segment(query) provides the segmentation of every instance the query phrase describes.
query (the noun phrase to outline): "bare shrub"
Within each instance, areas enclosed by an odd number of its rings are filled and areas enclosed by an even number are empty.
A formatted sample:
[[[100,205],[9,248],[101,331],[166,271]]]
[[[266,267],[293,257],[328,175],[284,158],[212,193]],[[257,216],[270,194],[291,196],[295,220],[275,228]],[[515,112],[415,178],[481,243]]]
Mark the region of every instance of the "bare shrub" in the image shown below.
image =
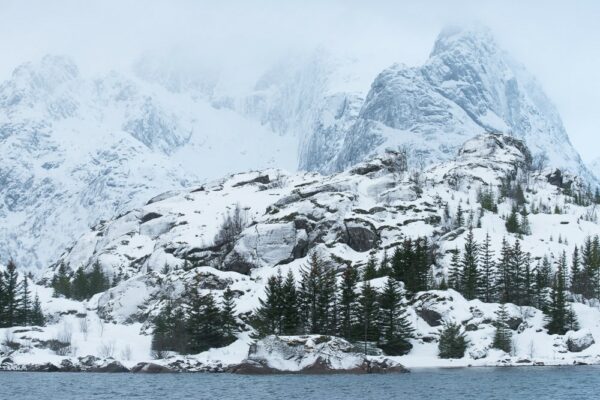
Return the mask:
[[[104,358],[112,358],[114,357],[115,349],[115,343],[114,341],[110,341],[108,342],[104,342],[99,346],[98,351],[99,355]]]
[[[49,348],[52,350],[58,355],[64,356],[69,355],[73,352],[72,339],[72,327],[70,324],[64,323],[61,329],[54,338],[48,342]]]
[[[215,245],[225,247],[226,252],[229,252],[233,247],[234,242],[241,233],[247,224],[247,218],[246,213],[238,203],[232,212],[228,211],[224,217],[222,224],[218,232],[215,236],[214,241]]]
[[[1,348],[2,353],[7,354],[11,353],[13,351],[18,350],[21,346],[15,339],[14,334],[11,329],[7,329],[5,332],[4,337],[1,344]]]
[[[121,351],[121,359],[127,361],[131,360],[132,355],[132,351],[130,345],[126,345]]]

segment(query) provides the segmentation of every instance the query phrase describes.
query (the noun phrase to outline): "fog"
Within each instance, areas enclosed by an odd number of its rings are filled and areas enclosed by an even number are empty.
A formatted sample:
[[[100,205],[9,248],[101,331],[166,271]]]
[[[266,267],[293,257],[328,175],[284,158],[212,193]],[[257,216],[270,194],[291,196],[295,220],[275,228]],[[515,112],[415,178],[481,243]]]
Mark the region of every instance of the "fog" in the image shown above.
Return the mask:
[[[85,73],[101,73],[110,69],[128,69],[141,55],[151,54],[170,59],[177,64],[200,71],[215,70],[242,84],[251,82],[266,68],[287,55],[322,48],[360,60],[369,75],[395,61],[416,66],[426,60],[436,36],[445,25],[477,22],[489,26],[502,46],[525,65],[538,79],[559,110],[574,144],[586,161],[600,156],[598,135],[600,94],[600,3],[592,1],[565,2],[561,1],[419,1],[249,1],[97,1],[0,1],[0,79],[6,79],[17,65],[49,53],[70,55]]]

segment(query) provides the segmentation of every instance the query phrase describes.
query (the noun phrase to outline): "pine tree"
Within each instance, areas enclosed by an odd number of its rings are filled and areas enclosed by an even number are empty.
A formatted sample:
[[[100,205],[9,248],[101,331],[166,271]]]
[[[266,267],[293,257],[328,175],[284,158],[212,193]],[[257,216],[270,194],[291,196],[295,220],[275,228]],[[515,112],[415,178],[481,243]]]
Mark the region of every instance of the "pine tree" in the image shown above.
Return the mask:
[[[526,202],[526,200],[524,192],[522,187],[519,183],[516,188],[514,197],[515,201],[518,206],[524,205]]]
[[[381,341],[380,347],[389,355],[403,355],[408,353],[413,346],[408,339],[412,338],[414,330],[406,314],[406,310],[402,304],[402,295],[398,282],[390,278],[387,282],[379,298],[380,310],[380,319]]]
[[[91,271],[88,278],[88,298],[98,293],[104,292],[106,290],[110,287],[108,280],[103,271],[99,263],[100,262],[95,262]]]
[[[501,253],[498,263],[498,280],[497,284],[500,292],[500,296],[499,300],[504,303],[512,301],[512,296],[513,288],[512,290],[513,281],[511,267],[512,250],[505,237],[504,239],[503,237]]]
[[[570,289],[572,293],[577,294],[583,294],[584,284],[585,277],[581,268],[581,260],[579,254],[579,247],[575,246],[572,258],[571,271],[571,282]]]
[[[20,296],[18,302],[18,324],[24,326],[31,325],[32,315],[31,293],[30,293],[28,280],[27,276],[24,276],[21,283],[20,288]]]
[[[369,281],[364,281],[358,303],[358,325],[361,330],[360,338],[366,342],[378,342],[380,333],[378,328],[379,314],[378,294],[376,290],[370,285]]]
[[[509,233],[520,233],[521,229],[519,222],[519,220],[516,207],[515,209],[514,207],[511,212],[511,213],[507,219],[505,224],[506,228]]]
[[[282,334],[287,335],[297,335],[300,331],[300,316],[298,311],[299,305],[298,296],[296,288],[296,282],[293,274],[291,270],[289,270],[285,280],[283,283],[281,292],[282,310]]]
[[[479,273],[478,264],[479,247],[476,241],[475,241],[472,227],[471,227],[467,236],[463,254],[461,262],[463,271],[463,295],[470,300],[476,298],[478,293],[478,285],[481,281]]]
[[[71,288],[70,279],[67,273],[66,265],[60,264],[57,272],[53,278],[51,285],[54,290],[54,296],[57,297],[61,295],[65,297],[71,297]]]
[[[79,300],[86,300],[89,296],[90,290],[88,286],[88,278],[84,271],[83,267],[79,267],[75,273],[71,287],[71,294],[74,299]]]
[[[464,226],[465,223],[464,218],[464,212],[460,203],[458,206],[458,207],[456,215],[455,226],[457,228]]]
[[[547,328],[549,334],[555,334],[564,335],[568,329],[567,326],[567,309],[565,293],[565,271],[567,267],[566,252],[563,252],[558,262],[557,271],[555,275],[551,298],[551,303],[549,306],[549,311]]]
[[[234,295],[229,285],[223,293],[223,296],[221,308],[221,323],[222,335],[226,338],[234,338],[237,327],[236,319],[235,314],[235,306]]]
[[[192,354],[203,352],[211,348],[221,347],[227,343],[227,339],[232,340],[229,338],[224,338],[220,330],[221,316],[221,311],[218,307],[212,294],[201,295],[195,290],[189,290],[187,298],[189,299],[188,310],[187,328],[189,337],[189,349]]]
[[[4,273],[4,295],[5,299],[4,316],[4,324],[8,327],[16,326],[19,321],[19,302],[18,295],[19,288],[17,267],[13,260],[9,260],[6,270]]]
[[[264,297],[259,299],[259,307],[255,312],[253,321],[253,325],[257,332],[258,337],[262,337],[273,334],[280,335],[282,328],[282,293],[283,279],[279,270],[277,275],[269,277],[264,290],[265,294]]]
[[[462,293],[463,289],[463,271],[462,266],[460,260],[460,253],[457,247],[452,252],[451,260],[448,275],[449,286],[453,289],[457,291]]]
[[[459,325],[454,323],[446,323],[440,334],[439,344],[438,342],[439,357],[446,359],[458,359],[464,357],[468,342]]]
[[[381,261],[377,275],[381,277],[390,276],[392,275],[392,270],[390,265],[390,261],[388,257],[387,250],[385,250]]]
[[[496,331],[494,336],[493,347],[501,350],[507,353],[511,354],[512,344],[512,334],[508,326],[507,322],[509,318],[507,309],[505,305],[501,304],[496,312]]]
[[[357,320],[357,316],[358,296],[356,292],[356,287],[359,279],[357,269],[350,264],[343,272],[342,277],[340,299],[339,303],[340,309],[340,335],[349,340],[356,338],[357,334],[356,330]]]
[[[376,261],[375,253],[371,253],[369,257],[369,259],[365,267],[363,275],[363,280],[367,281],[370,280],[374,279],[378,277],[377,268],[377,259]]]
[[[31,322],[30,320],[31,325],[36,326],[44,326],[45,324],[45,318],[42,310],[41,303],[39,299],[39,297],[36,292],[33,303],[32,307],[31,316]]]
[[[481,251],[481,274],[480,295],[483,301],[488,303],[494,300],[496,292],[496,281],[495,264],[493,258],[494,256],[491,247],[491,239],[489,233],[487,233]]]

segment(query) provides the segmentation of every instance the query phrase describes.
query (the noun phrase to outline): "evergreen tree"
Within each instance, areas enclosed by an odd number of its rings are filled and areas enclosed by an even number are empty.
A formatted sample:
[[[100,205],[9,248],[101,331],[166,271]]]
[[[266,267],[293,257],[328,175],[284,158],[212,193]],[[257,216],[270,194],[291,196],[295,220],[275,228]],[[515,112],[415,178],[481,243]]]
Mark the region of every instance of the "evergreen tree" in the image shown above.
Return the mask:
[[[67,273],[66,265],[60,264],[57,272],[53,278],[51,285],[54,290],[54,296],[57,297],[61,295],[65,297],[71,297],[71,288],[70,279]]]
[[[390,265],[390,261],[388,257],[387,250],[384,250],[384,254],[382,259],[380,263],[379,269],[377,275],[381,277],[390,276],[392,275],[392,270]]]
[[[86,300],[89,296],[90,290],[88,286],[88,277],[85,273],[83,267],[79,267],[75,273],[71,287],[71,295],[74,299],[79,300]]]
[[[571,282],[570,289],[572,293],[577,294],[582,294],[585,284],[585,276],[582,270],[581,265],[581,260],[579,254],[579,247],[575,246],[572,258],[571,271]]]
[[[98,293],[105,292],[110,286],[108,279],[105,275],[99,263],[100,262],[95,262],[91,271],[88,278],[88,298]]]
[[[363,275],[363,280],[367,281],[370,280],[374,279],[378,277],[377,268],[377,262],[374,251],[369,255],[369,259],[365,267]]]
[[[504,239],[503,237],[501,253],[498,263],[498,288],[500,292],[500,302],[506,303],[511,301],[513,289],[512,290],[513,281],[511,267],[512,250],[505,237]]]
[[[506,228],[509,233],[520,233],[521,229],[517,212],[517,209],[513,207],[511,213],[507,219],[505,224]]]
[[[194,354],[202,352],[212,348],[222,347],[232,340],[231,338],[225,338],[222,334],[220,327],[221,321],[221,311],[218,307],[212,294],[201,295],[195,290],[188,290],[187,300],[189,298],[188,309],[187,327],[189,338],[189,351]]]
[[[518,206],[524,205],[526,202],[526,200],[524,192],[522,186],[519,184],[518,184],[515,191],[514,198],[515,201]]]
[[[395,280],[390,278],[387,282],[379,298],[380,310],[380,319],[381,341],[380,347],[389,355],[403,355],[408,353],[412,347],[408,339],[412,338],[414,330],[406,314],[406,310],[402,304],[402,295],[399,284]]]
[[[505,305],[501,304],[496,312],[496,331],[494,337],[493,346],[494,348],[502,350],[507,353],[511,354],[512,344],[512,334],[508,326],[507,322],[509,318],[507,309]]]
[[[340,335],[346,339],[351,340],[357,337],[356,327],[357,323],[358,296],[356,292],[356,287],[359,279],[357,269],[350,264],[343,272],[342,277],[340,299],[339,303],[340,307]]]
[[[489,233],[487,233],[481,251],[481,274],[480,294],[482,301],[490,303],[494,300],[496,292],[496,281],[495,264],[493,258],[493,253],[491,247],[491,239]]]
[[[476,241],[475,241],[472,227],[471,227],[467,236],[466,241],[464,246],[464,250],[461,262],[463,271],[463,290],[462,292],[465,297],[470,300],[476,298],[478,293],[478,285],[481,281],[478,266],[479,247]]]
[[[458,207],[456,215],[455,226],[457,228],[464,226],[465,223],[464,218],[464,212],[460,203],[458,206]]]
[[[551,296],[551,303],[549,306],[549,311],[547,328],[549,334],[555,334],[564,335],[568,329],[567,324],[567,309],[565,291],[565,271],[567,267],[566,252],[563,252],[558,262],[557,269],[554,280],[554,284]]]
[[[531,235],[531,229],[528,216],[528,212],[524,206],[523,209],[521,213],[521,220],[519,228],[519,233],[523,235]]]
[[[259,299],[259,307],[255,313],[253,325],[257,332],[259,338],[272,334],[281,335],[283,318],[282,313],[282,294],[283,280],[280,271],[277,275],[269,277],[265,289],[265,293],[264,297]]]
[[[281,292],[282,310],[282,326],[281,330],[283,335],[295,335],[299,333],[300,329],[300,316],[298,311],[299,305],[298,296],[296,288],[296,282],[293,274],[291,270],[289,270],[285,280],[283,283]]]
[[[456,359],[464,357],[468,342],[459,325],[454,323],[446,323],[440,334],[439,344],[438,342],[439,357],[446,359]]]
[[[31,313],[31,319],[30,321],[31,325],[36,326],[44,326],[45,324],[45,319],[40,302],[39,297],[36,292],[33,303]]]
[[[18,294],[19,288],[17,267],[13,260],[9,260],[6,270],[4,273],[4,310],[3,314],[4,326],[11,327],[16,326],[19,321],[19,301]]]
[[[369,281],[364,281],[358,303],[358,325],[361,330],[360,338],[366,342],[378,342],[380,334],[378,327],[379,315],[378,295],[376,290],[370,285]]]
[[[28,277],[24,276],[21,283],[20,288],[20,296],[18,306],[18,316],[17,320],[19,325],[26,326],[31,325],[32,317],[32,311],[31,294],[29,288]]]
[[[457,247],[452,252],[451,260],[448,274],[449,286],[453,289],[457,291],[462,293],[463,289],[463,271],[460,259],[460,253]]]
[[[237,329],[237,326],[235,314],[235,304],[233,291],[228,286],[224,292],[223,291],[223,296],[221,308],[221,323],[222,335],[226,338],[235,338],[235,333]]]

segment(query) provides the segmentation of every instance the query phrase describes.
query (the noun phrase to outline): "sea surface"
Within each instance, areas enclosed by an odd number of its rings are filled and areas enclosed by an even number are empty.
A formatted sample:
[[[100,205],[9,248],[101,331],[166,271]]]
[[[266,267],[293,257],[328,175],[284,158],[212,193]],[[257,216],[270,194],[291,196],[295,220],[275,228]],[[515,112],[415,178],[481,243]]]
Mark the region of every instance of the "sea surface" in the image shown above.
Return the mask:
[[[146,399],[150,400],[193,399],[241,399],[246,400],[263,399],[325,399],[329,400],[372,399],[520,399],[589,399],[600,398],[600,367],[592,366],[566,367],[463,368],[459,369],[429,369],[415,370],[408,374],[368,375],[300,375],[242,376],[227,374],[167,374],[153,375],[131,374],[41,373],[0,372],[0,399],[23,400],[36,399],[58,399],[62,400],[81,399]]]

